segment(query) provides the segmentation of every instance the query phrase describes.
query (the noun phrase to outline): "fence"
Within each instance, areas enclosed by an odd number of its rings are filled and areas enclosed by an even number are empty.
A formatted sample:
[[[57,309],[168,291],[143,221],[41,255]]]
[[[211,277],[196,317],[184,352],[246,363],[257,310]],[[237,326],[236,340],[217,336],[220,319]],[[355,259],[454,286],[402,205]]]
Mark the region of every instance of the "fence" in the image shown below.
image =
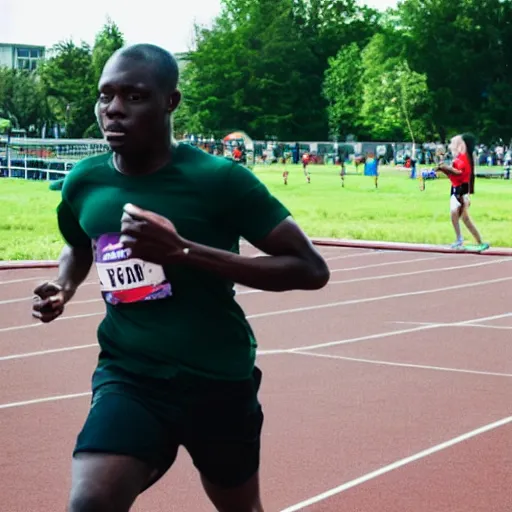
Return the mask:
[[[108,151],[109,147],[105,141],[93,139],[45,139],[11,138],[0,138],[0,176],[18,178],[41,180],[42,179],[52,180],[61,178],[70,171],[73,166],[81,159]]]
[[[84,158],[109,151],[109,145],[102,139],[47,139],[13,138],[2,137],[0,141],[0,177],[8,177],[39,180],[44,179],[48,180],[59,179],[69,172],[78,161]],[[306,151],[314,155],[316,163],[327,163],[330,159],[335,160],[337,153],[337,148],[334,142],[278,142],[254,141],[254,154],[257,160],[267,155],[267,162],[279,157],[285,152],[292,154],[297,161],[302,153]],[[356,143],[341,143],[347,156],[371,153],[377,154],[387,159],[394,159],[396,164],[401,164],[405,159],[405,155],[411,151],[411,144],[399,143],[354,142]],[[216,142],[210,145],[214,147],[220,143]]]
[[[0,177],[6,177],[36,180],[52,180],[59,179],[66,175],[80,159],[110,151],[109,146],[103,139],[40,139],[0,137]],[[299,162],[300,156],[307,151],[314,156],[313,162],[317,164],[335,163],[341,152],[348,161],[358,156],[364,156],[371,153],[385,163],[392,163],[402,166],[412,151],[412,144],[404,142],[344,142],[340,143],[311,141],[295,142],[263,141],[254,141],[254,155],[256,162],[261,161],[265,155],[267,162],[276,161],[285,153],[289,154],[295,162]],[[418,164],[433,164],[438,146],[433,143],[417,145],[416,154]],[[219,141],[200,145],[208,151],[223,144]]]

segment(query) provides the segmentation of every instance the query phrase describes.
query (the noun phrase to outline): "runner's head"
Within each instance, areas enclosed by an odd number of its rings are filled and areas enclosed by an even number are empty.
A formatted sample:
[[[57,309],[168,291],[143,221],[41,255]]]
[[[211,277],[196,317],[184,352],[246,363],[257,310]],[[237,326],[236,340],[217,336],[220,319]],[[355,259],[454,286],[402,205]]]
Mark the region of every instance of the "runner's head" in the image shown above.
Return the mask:
[[[453,157],[456,158],[459,154],[464,153],[466,153],[467,150],[466,145],[461,135],[455,135],[451,140],[449,148],[451,152]]]
[[[170,116],[180,103],[181,95],[177,88],[179,73],[177,62],[171,54],[159,47],[148,44],[138,44],[122,48],[114,53],[105,65],[99,83],[99,122],[104,134],[112,149],[119,153],[130,153],[139,154],[169,145],[171,136]]]

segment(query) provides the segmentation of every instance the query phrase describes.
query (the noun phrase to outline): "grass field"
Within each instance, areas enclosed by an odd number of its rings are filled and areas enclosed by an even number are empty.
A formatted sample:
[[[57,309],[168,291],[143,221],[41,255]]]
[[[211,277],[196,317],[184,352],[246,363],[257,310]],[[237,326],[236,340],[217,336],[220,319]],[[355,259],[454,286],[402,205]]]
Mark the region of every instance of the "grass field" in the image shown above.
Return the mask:
[[[285,186],[282,180],[282,166],[257,167],[255,172],[283,202],[291,211],[304,230],[311,236],[441,244],[449,244],[455,239],[449,218],[449,182],[445,179],[426,182],[426,191],[420,191],[418,180],[409,180],[406,172],[383,168],[379,180],[379,189],[375,190],[373,178],[349,174],[342,189],[338,168],[331,166],[311,166],[311,184],[307,184],[300,166],[289,165],[289,184]],[[0,260],[51,259],[58,257],[62,244],[56,223],[55,210],[61,194],[48,190],[48,182],[0,179]],[[476,192],[472,199],[471,213],[485,239],[495,246],[512,246],[512,231],[510,227],[511,215],[512,181],[477,179]]]

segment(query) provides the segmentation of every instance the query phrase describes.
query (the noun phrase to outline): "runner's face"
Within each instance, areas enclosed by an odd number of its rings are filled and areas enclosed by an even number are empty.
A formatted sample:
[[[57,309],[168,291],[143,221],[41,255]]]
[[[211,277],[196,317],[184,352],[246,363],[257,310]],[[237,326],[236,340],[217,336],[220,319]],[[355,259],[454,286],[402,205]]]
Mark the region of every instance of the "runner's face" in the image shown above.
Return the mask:
[[[166,95],[157,84],[150,65],[132,60],[121,55],[113,57],[106,65],[99,82],[99,111],[100,123],[106,139],[113,151],[120,153],[140,153],[154,148],[156,144],[161,143],[168,132],[169,118],[172,109],[170,105],[170,95]]]
[[[464,142],[464,141],[460,135],[453,137],[450,144],[450,152],[451,150],[453,156],[456,157],[460,154],[465,152],[466,150],[466,146]]]

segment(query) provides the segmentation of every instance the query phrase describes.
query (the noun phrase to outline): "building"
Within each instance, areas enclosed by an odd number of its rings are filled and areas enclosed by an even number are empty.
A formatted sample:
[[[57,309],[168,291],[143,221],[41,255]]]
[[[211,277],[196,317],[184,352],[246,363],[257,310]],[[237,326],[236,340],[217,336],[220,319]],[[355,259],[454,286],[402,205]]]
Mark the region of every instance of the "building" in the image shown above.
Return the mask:
[[[0,67],[7,67],[13,69],[20,69],[35,70],[38,64],[45,56],[45,46],[38,46],[22,44],[16,44],[0,43]]]

